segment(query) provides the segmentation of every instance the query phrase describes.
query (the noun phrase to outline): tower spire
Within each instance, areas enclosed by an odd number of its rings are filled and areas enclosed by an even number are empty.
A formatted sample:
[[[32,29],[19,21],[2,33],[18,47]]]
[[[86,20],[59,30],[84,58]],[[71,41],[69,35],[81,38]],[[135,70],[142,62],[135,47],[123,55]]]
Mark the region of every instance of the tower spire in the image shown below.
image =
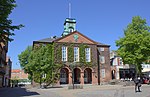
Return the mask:
[[[76,19],[73,19],[71,16],[71,3],[69,1],[68,12],[69,17],[65,19],[64,26],[64,30],[62,34],[62,36],[64,36],[70,34],[70,33],[75,31],[76,29]]]
[[[71,18],[71,3],[69,1],[69,18]]]

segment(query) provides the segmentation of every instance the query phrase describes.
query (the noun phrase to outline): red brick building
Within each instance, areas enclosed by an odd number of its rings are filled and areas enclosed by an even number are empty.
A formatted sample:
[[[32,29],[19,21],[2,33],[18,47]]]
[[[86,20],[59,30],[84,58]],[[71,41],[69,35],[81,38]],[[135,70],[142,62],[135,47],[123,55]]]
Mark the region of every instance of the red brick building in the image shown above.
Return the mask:
[[[76,30],[75,25],[76,27],[76,20],[74,19],[68,18],[65,20],[64,27],[64,32],[63,32],[61,37],[54,37],[48,38],[33,42],[33,46],[37,45],[40,43],[44,44],[48,44],[55,43],[56,45],[55,49],[57,49],[59,46],[61,49],[61,58],[59,58],[55,59],[55,63],[60,62],[63,66],[64,67],[60,69],[60,79],[58,82],[61,84],[72,84],[72,82],[74,82],[76,84],[100,84],[100,82],[107,82],[111,80],[111,73],[110,62],[109,45],[106,45],[95,41],[89,38]],[[80,46],[82,45],[86,45],[86,47],[84,49],[84,55],[82,54],[85,59],[85,62],[83,63],[80,61],[82,60],[81,55],[81,48]],[[69,46],[72,45],[73,45],[73,59],[70,63],[69,59],[70,61]],[[56,57],[57,56],[58,56],[57,52],[54,52]],[[74,80],[74,81],[72,81],[72,77]],[[90,64],[90,65],[87,64],[91,63]]]
[[[28,79],[28,74],[24,73],[24,70],[18,69],[12,69],[11,72],[11,79]]]

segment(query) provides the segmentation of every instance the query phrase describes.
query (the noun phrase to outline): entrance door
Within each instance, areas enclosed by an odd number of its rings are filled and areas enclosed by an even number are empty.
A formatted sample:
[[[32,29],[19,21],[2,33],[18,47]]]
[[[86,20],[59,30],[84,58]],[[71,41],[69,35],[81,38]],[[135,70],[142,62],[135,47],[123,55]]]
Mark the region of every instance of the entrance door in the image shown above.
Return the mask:
[[[87,84],[91,84],[92,82],[92,70],[90,68],[86,68],[84,71],[84,83]]]
[[[84,72],[84,83],[88,83],[88,73],[86,69]]]
[[[60,84],[67,84],[68,83],[67,78],[67,71],[65,69],[61,69],[60,74]]]
[[[80,69],[76,68],[74,70],[74,84],[80,84]]]

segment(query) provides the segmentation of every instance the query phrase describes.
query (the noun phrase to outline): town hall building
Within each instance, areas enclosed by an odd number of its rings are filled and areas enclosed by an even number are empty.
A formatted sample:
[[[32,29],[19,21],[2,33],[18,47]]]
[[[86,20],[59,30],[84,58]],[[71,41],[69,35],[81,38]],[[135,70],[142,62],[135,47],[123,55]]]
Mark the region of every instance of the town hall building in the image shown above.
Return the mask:
[[[72,18],[66,18],[64,25],[64,30],[61,36],[62,37],[56,37],[56,36],[36,41],[33,42],[33,46],[39,44],[39,43],[48,44],[55,43],[56,45],[54,54],[55,58],[55,63],[60,62],[58,63],[63,65],[63,66],[60,70],[60,78],[58,81],[59,84],[73,84],[71,83],[78,84],[99,84],[104,82],[108,82],[112,79],[111,76],[110,57],[109,45],[103,44],[99,42],[97,42],[84,35],[80,32],[76,30],[76,20]],[[61,54],[58,54],[57,51],[60,51]]]

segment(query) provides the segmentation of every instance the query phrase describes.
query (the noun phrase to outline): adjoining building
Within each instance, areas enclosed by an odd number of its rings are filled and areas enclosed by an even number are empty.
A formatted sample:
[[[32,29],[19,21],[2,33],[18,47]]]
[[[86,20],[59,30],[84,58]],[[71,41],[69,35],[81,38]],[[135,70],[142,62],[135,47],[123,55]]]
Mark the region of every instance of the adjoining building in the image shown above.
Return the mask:
[[[64,25],[64,30],[61,37],[56,37],[56,36],[39,40],[37,41],[33,41],[33,47],[40,44],[50,44],[55,43],[55,50],[54,54],[55,58],[55,63],[57,63],[62,64],[63,68],[60,69],[60,80],[57,82],[60,84],[72,84],[72,76],[75,84],[99,84],[102,82],[107,82],[111,80],[111,73],[109,49],[110,46],[108,45],[97,42],[84,35],[78,31],[76,29],[76,20],[71,18],[66,18]],[[70,50],[70,48],[71,46],[73,50],[71,54]],[[57,53],[57,52],[60,47],[60,53]]]
[[[121,57],[117,55],[118,54],[114,51],[111,51],[110,55],[111,65],[112,79],[123,80],[133,80],[133,78],[134,78],[136,73],[135,66],[134,65],[124,64]]]
[[[10,81],[11,77],[11,73],[12,61],[11,62],[10,57],[7,56],[6,61],[7,65],[5,67],[5,72],[4,79],[3,86],[8,87],[10,87],[10,83],[11,79]]]
[[[142,65],[142,69],[143,77],[150,79],[150,64],[147,64],[143,63]]]
[[[12,69],[11,72],[11,80],[12,82],[11,83],[17,86],[20,84],[23,85],[27,84],[31,84],[31,82],[28,78],[28,74],[23,71],[25,70],[19,69]]]

